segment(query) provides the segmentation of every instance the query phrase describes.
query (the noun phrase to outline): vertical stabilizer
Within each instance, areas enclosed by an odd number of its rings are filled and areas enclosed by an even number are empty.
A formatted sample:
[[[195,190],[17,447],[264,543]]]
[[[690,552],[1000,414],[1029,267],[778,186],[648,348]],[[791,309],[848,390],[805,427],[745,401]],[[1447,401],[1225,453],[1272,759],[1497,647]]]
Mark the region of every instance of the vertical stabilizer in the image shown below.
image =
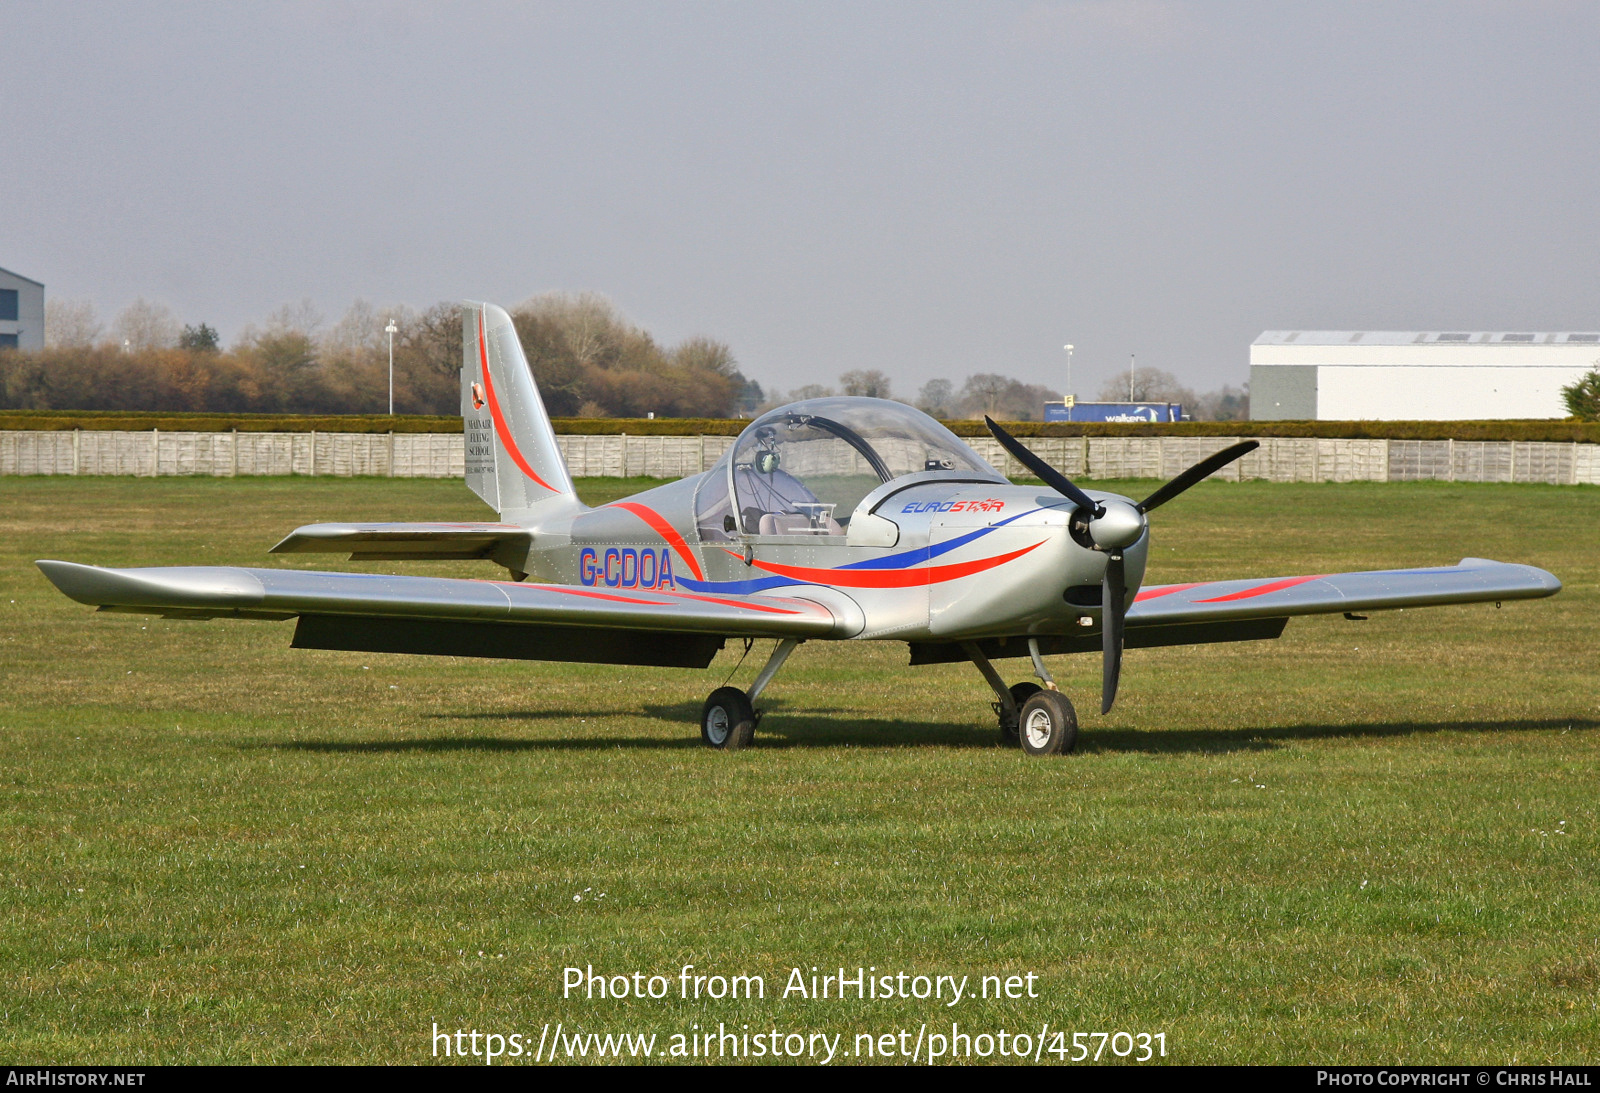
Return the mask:
[[[577,504],[577,499],[551,425],[510,317],[504,310],[491,304],[467,303],[463,307],[462,415],[465,423],[466,481],[472,490],[505,518],[511,519],[555,503]]]

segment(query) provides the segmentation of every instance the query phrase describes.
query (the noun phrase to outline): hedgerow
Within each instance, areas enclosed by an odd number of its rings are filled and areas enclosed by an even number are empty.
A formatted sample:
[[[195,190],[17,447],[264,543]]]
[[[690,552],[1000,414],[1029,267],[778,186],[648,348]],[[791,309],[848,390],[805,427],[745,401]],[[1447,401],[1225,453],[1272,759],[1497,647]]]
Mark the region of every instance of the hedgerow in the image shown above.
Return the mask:
[[[1188,436],[1490,441],[1526,441],[1600,443],[1600,424],[1573,420],[1523,421],[1243,421],[1160,424],[1007,422],[1006,428],[1017,436],[1072,437]],[[0,411],[0,430],[102,430],[224,432],[458,433],[462,427],[459,417],[424,415],[315,415],[59,411]],[[557,418],[552,421],[556,433],[566,435],[735,436],[750,422],[741,418]],[[957,435],[968,437],[988,436],[982,421],[945,422]]]

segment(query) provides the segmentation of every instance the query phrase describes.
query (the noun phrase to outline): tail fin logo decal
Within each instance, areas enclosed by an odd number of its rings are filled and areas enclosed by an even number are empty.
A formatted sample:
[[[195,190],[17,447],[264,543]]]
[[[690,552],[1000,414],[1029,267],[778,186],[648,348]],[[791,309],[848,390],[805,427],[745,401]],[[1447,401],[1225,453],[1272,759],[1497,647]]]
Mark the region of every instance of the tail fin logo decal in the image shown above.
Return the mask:
[[[522,472],[540,486],[552,492],[560,492],[543,480],[531,467],[521,452],[512,435],[497,399],[487,358],[483,311],[478,311],[478,337],[480,353],[480,362],[485,391],[495,429],[512,460]],[[474,394],[476,402],[476,385],[474,385]]]
[[[470,388],[472,405],[474,410],[481,410],[485,405],[483,385],[477,382],[472,382]]]

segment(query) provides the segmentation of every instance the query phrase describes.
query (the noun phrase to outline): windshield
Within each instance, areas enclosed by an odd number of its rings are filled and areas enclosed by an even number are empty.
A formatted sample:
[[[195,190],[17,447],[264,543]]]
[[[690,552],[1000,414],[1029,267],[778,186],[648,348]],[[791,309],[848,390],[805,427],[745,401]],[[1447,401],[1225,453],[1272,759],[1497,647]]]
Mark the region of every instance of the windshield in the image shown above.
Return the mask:
[[[928,471],[956,471],[997,478],[997,472],[944,426],[908,405],[887,400],[855,398],[822,398],[791,404],[765,414],[742,432],[733,449],[732,477],[741,526],[747,534],[780,535],[841,535],[860,500],[881,484],[907,474]]]

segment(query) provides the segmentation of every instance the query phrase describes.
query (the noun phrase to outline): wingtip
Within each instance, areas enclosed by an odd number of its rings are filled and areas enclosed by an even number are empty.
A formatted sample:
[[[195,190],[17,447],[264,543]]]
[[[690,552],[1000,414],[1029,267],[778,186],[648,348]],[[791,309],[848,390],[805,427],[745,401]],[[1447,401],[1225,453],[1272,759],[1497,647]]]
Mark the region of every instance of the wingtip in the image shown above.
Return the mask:
[[[39,559],[34,563],[58,591],[75,600],[92,606],[97,605],[99,601],[87,597],[91,586],[95,583],[94,574],[101,572],[97,567],[53,559]]]
[[[1508,563],[1477,557],[1463,557],[1456,568],[1463,569],[1482,569],[1504,567],[1512,567],[1524,571],[1536,581],[1540,590],[1535,596],[1551,596],[1563,590],[1563,582],[1553,574],[1538,567],[1517,563]]]
[[[222,606],[230,608],[255,607],[265,594],[260,582],[246,571],[227,567],[177,567],[130,569],[115,569],[49,559],[35,563],[56,588],[71,599],[89,606],[188,608]]]

